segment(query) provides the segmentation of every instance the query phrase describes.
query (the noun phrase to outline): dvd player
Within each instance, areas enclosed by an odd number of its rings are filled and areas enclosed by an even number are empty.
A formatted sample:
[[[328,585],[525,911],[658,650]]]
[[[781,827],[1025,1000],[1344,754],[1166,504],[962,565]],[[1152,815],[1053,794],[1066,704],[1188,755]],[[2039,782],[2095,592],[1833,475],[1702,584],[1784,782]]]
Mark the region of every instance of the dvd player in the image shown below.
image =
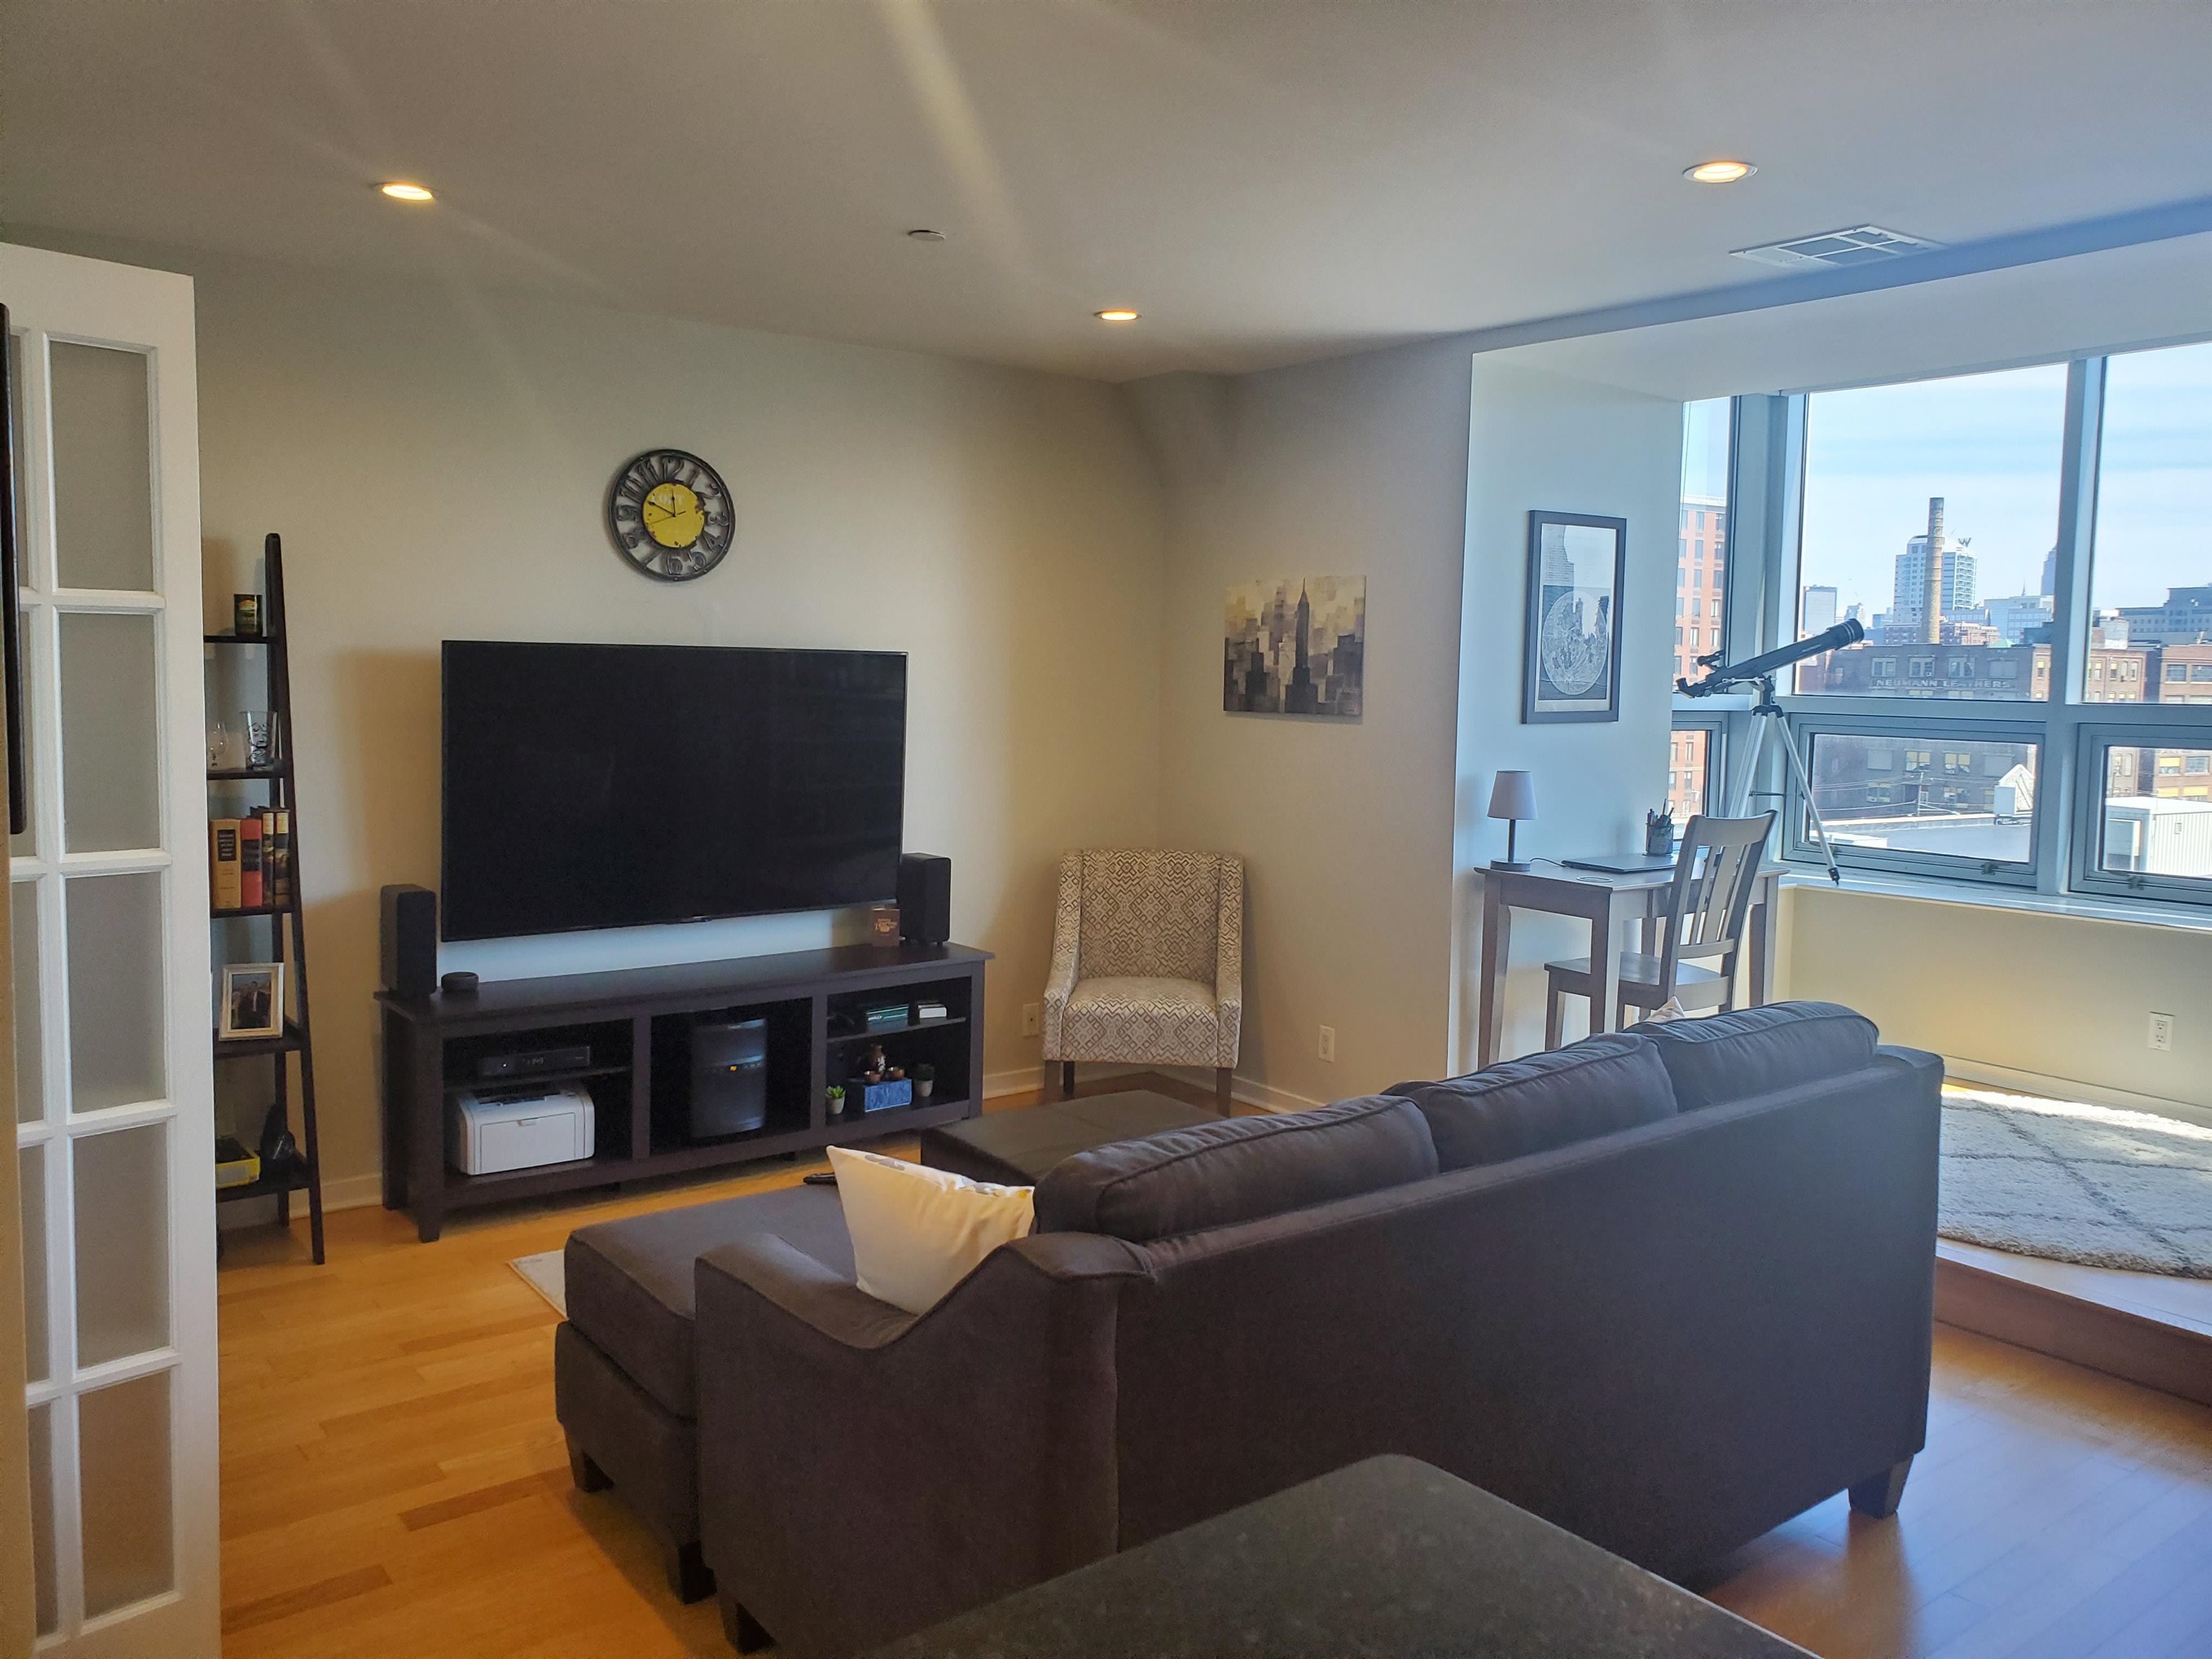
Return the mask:
[[[584,1069],[591,1065],[591,1050],[588,1045],[574,1045],[478,1056],[476,1067],[477,1079],[484,1081],[530,1078],[552,1073]]]

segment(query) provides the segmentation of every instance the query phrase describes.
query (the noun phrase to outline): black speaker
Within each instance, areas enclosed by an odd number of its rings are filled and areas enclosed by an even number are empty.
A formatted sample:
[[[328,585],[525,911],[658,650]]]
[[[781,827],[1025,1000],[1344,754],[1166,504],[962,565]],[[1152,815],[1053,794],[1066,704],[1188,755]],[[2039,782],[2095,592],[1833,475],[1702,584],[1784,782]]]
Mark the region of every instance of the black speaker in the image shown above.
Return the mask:
[[[689,1127],[691,1138],[703,1139],[756,1131],[764,1125],[767,1109],[765,1076],[767,1039],[765,1019],[757,1018],[732,1022],[703,1022],[692,1027]]]
[[[951,930],[950,905],[951,861],[947,857],[921,854],[903,854],[900,861],[896,897],[902,942],[939,946],[949,942]]]
[[[382,987],[395,994],[408,997],[429,996],[437,988],[437,895],[427,888],[404,884],[384,885],[380,890],[380,945]]]

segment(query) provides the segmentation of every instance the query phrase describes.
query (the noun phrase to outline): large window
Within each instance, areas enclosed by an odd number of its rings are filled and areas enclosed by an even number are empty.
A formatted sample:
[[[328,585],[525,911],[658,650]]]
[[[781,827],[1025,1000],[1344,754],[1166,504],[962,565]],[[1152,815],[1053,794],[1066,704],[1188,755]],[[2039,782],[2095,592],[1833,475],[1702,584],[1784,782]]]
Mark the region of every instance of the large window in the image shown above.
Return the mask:
[[[1972,862],[1984,875],[2032,876],[2039,744],[1907,728],[1880,731],[1810,731],[1808,767],[1817,806],[1832,844],[1841,849],[1881,852],[1892,860],[1941,871],[1948,861]],[[1811,815],[1799,801],[1798,846],[1810,846]]]
[[[2184,348],[2130,354],[2109,359],[2105,392],[2092,597],[2099,634],[2109,643],[2123,644],[2147,665],[2164,646],[2194,647],[2212,664],[2212,343]],[[2182,695],[2212,694],[2212,672],[2201,681],[2170,671],[2183,661],[2166,659],[2139,701],[2156,701],[2169,684]]]
[[[1732,459],[1733,399],[1721,398],[1686,404],[1684,412],[1678,551],[1674,601],[1674,678],[1695,679],[1705,672],[1698,659],[1726,650],[1729,494]],[[1701,812],[1717,811],[1723,741],[1722,721],[1709,718],[1680,716],[1672,732],[1668,801],[1678,824]]]
[[[1866,627],[1867,641],[1800,666],[1799,693],[1942,699],[2036,700],[2050,696],[2050,645],[2067,371],[2058,365],[1818,394],[1806,399],[1798,617],[1801,635],[1854,617]]]
[[[1791,783],[1770,744],[1756,779],[1735,781],[1757,800],[1788,799],[1783,854],[1815,858],[1814,808],[1842,865],[1925,877],[2212,906],[2212,343],[1948,379],[1736,401],[1734,484],[1757,492],[1733,537],[1740,624],[1742,656],[1856,617],[1869,630],[1865,642],[1802,664],[1786,700],[1790,728],[1807,761],[1809,789]],[[1706,752],[1741,736],[1752,716],[1685,703],[1677,714],[1674,788],[1682,793],[1692,723],[1707,720]]]
[[[1675,677],[1695,678],[1701,672],[1696,659],[1724,649],[1729,465],[1731,451],[1731,399],[1694,402],[1685,406],[1675,612]]]

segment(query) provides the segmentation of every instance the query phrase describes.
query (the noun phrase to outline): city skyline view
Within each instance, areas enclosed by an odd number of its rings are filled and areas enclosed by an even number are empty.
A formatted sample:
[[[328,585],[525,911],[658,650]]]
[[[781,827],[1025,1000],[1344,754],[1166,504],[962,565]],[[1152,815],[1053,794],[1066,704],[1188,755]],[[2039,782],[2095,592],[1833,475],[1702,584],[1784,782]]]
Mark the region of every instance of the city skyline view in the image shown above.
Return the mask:
[[[2057,532],[2066,370],[2062,364],[1988,374],[1813,395],[1808,410],[1801,582],[1836,587],[1839,616],[1856,604],[1868,624],[1892,609],[1898,556],[1925,530],[1929,497],[1946,499],[1948,533],[1974,556],[1981,594],[1996,596],[2039,592],[2044,560]]]
[[[2043,562],[2056,540],[2065,378],[2063,364],[1811,395],[1808,401],[1801,582],[1838,588],[1838,615],[1857,605],[1865,621],[1891,609],[1896,558],[1925,527],[1928,497],[1946,498],[1948,531],[1976,558],[1983,600],[2040,592]],[[2103,422],[2092,602],[2100,610],[2160,603],[2167,589],[2212,580],[2212,343],[2118,356],[2111,359]],[[1685,418],[1685,495],[1723,492],[1726,465],[1712,465],[1705,434],[1718,422],[1724,455],[1727,402],[1718,399]]]

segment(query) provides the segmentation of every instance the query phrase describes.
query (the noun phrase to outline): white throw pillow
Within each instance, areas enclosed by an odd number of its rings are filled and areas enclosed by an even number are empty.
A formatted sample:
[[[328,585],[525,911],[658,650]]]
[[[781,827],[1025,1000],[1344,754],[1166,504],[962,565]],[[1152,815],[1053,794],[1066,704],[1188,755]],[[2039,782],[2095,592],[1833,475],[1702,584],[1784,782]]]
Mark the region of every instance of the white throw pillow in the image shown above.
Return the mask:
[[[985,1183],[891,1157],[836,1146],[828,1149],[854,1255],[857,1289],[909,1313],[923,1314],[1000,1244],[1027,1236],[1032,1231],[1034,1188]]]

